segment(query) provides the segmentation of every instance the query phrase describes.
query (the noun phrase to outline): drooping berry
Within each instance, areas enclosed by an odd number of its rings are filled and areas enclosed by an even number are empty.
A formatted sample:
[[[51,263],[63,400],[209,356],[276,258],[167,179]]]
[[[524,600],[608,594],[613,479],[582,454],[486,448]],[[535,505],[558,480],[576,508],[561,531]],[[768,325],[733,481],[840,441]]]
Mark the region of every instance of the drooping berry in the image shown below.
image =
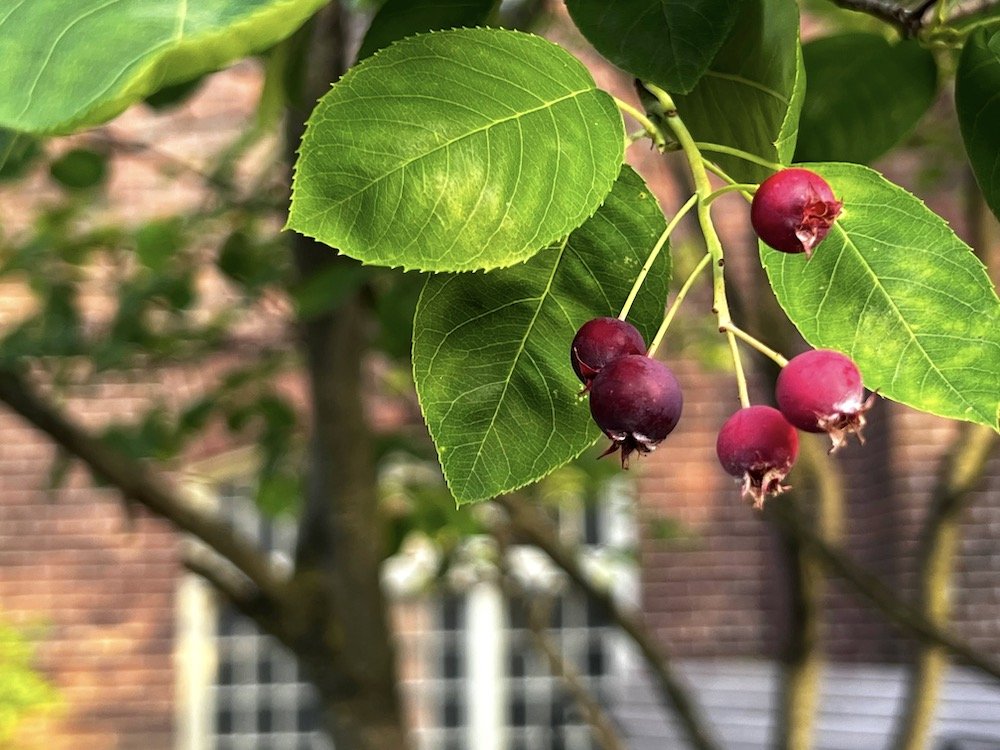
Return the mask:
[[[572,342],[570,355],[573,368],[580,380],[589,388],[594,377],[609,363],[625,355],[646,353],[646,345],[640,332],[630,324],[616,318],[602,317],[590,320],[579,329]]]
[[[808,259],[814,249],[827,235],[834,221],[841,214],[842,203],[836,200],[828,183],[816,173],[802,168],[790,168],[779,171],[763,181],[755,193],[751,207],[751,223],[756,233],[765,244],[777,250],[787,253],[805,253]]]
[[[649,453],[676,427],[682,412],[683,398],[680,386],[671,370],[662,362],[643,355],[632,354],[620,358],[605,366],[593,380],[590,391],[590,410],[596,423],[613,442],[604,455],[608,455],[620,449],[622,467],[627,468],[629,456],[634,452]]]
[[[821,349],[806,352],[795,357],[783,368],[777,380],[775,395],[780,410],[789,422],[800,429],[810,432],[828,432],[832,441],[831,453],[844,445],[849,434],[855,433],[860,442],[864,442],[861,431],[866,422],[865,414],[872,406],[876,397],[873,392],[866,400],[861,375],[857,366],[849,357],[836,351]]]
[[[762,508],[766,496],[783,492],[788,489],[782,482],[794,463],[798,452],[798,437],[795,429],[778,410],[768,406],[758,405],[740,409],[727,420],[720,431],[717,440],[717,454],[721,464],[727,473],[742,479],[742,493],[751,497],[755,508]]]

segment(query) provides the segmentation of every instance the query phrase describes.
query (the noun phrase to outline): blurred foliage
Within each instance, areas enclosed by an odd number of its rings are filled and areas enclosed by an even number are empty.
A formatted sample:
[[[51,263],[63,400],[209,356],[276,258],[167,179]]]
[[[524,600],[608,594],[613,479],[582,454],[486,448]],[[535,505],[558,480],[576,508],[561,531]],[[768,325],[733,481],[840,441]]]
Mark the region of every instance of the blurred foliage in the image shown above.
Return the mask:
[[[54,711],[59,706],[59,696],[53,686],[33,668],[34,646],[26,634],[0,620],[0,746],[11,747],[19,728],[25,720]]]

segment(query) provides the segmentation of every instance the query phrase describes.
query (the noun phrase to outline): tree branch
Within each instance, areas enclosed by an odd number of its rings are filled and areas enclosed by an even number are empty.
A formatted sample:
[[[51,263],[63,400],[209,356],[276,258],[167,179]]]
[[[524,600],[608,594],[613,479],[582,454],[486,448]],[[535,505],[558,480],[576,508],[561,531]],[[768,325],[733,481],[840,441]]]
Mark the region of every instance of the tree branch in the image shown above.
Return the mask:
[[[884,614],[888,621],[901,632],[922,642],[940,646],[959,659],[1000,681],[1000,664],[971,648],[966,642],[944,630],[928,620],[919,610],[903,601],[878,579],[840,550],[824,541],[810,526],[792,506],[773,501],[767,507],[767,516],[784,530],[800,539],[809,551],[830,571],[845,580],[855,592]]]
[[[601,610],[633,640],[655,678],[664,703],[672,708],[694,747],[700,750],[715,750],[717,746],[709,734],[699,710],[678,677],[674,673],[666,654],[637,614],[622,609],[609,593],[596,587],[584,572],[575,553],[560,542],[548,519],[536,509],[511,496],[502,496],[495,501],[507,511],[513,529],[541,550],[581,588],[591,602]]]
[[[0,368],[0,400],[38,429],[45,433],[63,449],[86,464],[96,477],[111,484],[128,500],[140,503],[151,511],[198,538],[227,560],[259,588],[262,593],[277,600],[284,581],[272,568],[262,552],[215,515],[197,506],[167,485],[160,476],[136,460],[112,448],[74,424],[43,397],[16,371]]]
[[[788,588],[791,598],[789,618],[789,634],[782,659],[781,688],[781,709],[774,746],[788,750],[803,750],[811,747],[818,710],[821,672],[824,660],[822,645],[823,598],[825,587],[821,564],[808,551],[797,537],[779,530],[790,579]],[[818,507],[817,517],[811,519],[825,539],[835,538],[837,522],[843,502],[843,488],[839,473],[834,468],[825,451],[812,438],[801,441],[801,453],[812,459],[800,462],[799,478],[794,489],[781,502],[801,507],[803,501]]]
[[[973,491],[983,477],[988,460],[1000,442],[1000,436],[990,428],[966,423],[962,427],[941,468],[922,535],[918,560],[919,572],[919,607],[924,617],[937,627],[945,628],[950,618],[951,606],[951,587],[955,555],[959,543],[960,517],[967,505]],[[926,747],[937,701],[940,680],[947,665],[947,653],[940,645],[924,642],[919,648],[908,685],[905,707],[901,714],[898,734],[893,746],[901,750],[915,750]]]
[[[187,543],[182,552],[182,562],[188,570],[203,578],[241,613],[255,622],[262,631],[269,633],[288,645],[288,635],[272,599],[264,594],[254,583],[228,561],[198,542]]]
[[[925,14],[939,0],[923,0],[918,6],[911,8],[886,0],[831,0],[837,5],[848,10],[865,13],[896,27],[905,38],[911,38],[917,35],[923,27]]]

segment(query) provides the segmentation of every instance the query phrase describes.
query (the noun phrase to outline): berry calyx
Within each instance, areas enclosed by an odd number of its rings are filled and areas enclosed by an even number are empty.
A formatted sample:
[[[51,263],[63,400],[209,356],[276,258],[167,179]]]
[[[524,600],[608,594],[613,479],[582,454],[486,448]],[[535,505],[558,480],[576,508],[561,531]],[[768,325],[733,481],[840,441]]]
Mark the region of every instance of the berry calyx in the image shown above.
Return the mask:
[[[630,324],[617,318],[601,317],[590,320],[579,329],[572,342],[570,354],[572,366],[578,377],[585,386],[585,390],[589,389],[593,379],[606,365],[622,356],[646,353],[646,344],[640,332]]]
[[[682,412],[683,398],[680,386],[671,370],[662,362],[643,355],[631,354],[620,358],[605,366],[593,380],[590,390],[590,410],[595,422],[613,442],[601,457],[621,450],[621,466],[626,469],[632,452],[649,453],[676,427]]]
[[[778,410],[768,406],[759,405],[742,408],[731,416],[722,427],[717,438],[717,454],[723,468],[731,475],[742,479],[742,494],[751,498],[755,509],[762,509],[766,496],[779,494],[790,488],[782,483],[797,457],[798,449],[798,437],[795,429]]]
[[[809,258],[814,248],[825,238],[842,209],[842,202],[836,200],[828,183],[816,173],[802,168],[789,168],[780,171],[763,181],[755,193],[751,206],[751,223],[756,233],[764,243],[776,250],[787,253],[805,253]]]
[[[872,406],[876,397],[873,392],[866,400],[861,375],[856,364],[848,356],[832,350],[819,349],[803,353],[793,358],[782,370],[777,380],[775,395],[780,411],[790,423],[802,430],[816,433],[827,432],[832,440],[831,453],[843,446],[851,433],[856,434],[860,443],[865,443],[861,431],[866,422],[865,414]]]

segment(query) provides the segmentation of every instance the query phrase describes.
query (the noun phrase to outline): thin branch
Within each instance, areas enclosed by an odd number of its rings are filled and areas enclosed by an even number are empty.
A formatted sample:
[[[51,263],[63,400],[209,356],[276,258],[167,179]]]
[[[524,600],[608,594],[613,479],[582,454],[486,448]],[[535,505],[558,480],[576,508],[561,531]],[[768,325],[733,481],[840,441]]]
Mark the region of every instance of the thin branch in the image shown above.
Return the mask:
[[[524,609],[534,644],[547,660],[551,674],[560,678],[565,689],[578,705],[590,727],[595,740],[606,750],[626,750],[618,736],[615,726],[603,708],[582,680],[578,672],[562,656],[558,647],[546,631],[551,617],[551,599],[532,598],[516,581],[510,573],[507,554],[510,542],[510,527],[493,527],[493,534],[499,546],[500,587],[508,599],[517,602]]]
[[[769,517],[784,530],[800,539],[808,550],[830,571],[845,580],[853,590],[882,613],[892,625],[905,634],[923,643],[929,643],[945,648],[952,656],[1000,681],[1000,664],[972,648],[963,640],[930,622],[919,610],[902,600],[875,576],[871,574],[842,551],[824,541],[792,506],[778,502],[769,504]]]
[[[790,750],[811,748],[818,711],[821,673],[824,661],[822,620],[825,585],[821,564],[806,550],[798,538],[781,530],[780,535],[789,577],[788,587],[790,596],[788,636],[782,657],[781,696],[781,710],[775,736],[775,747]],[[795,488],[781,503],[818,507],[817,517],[811,520],[825,539],[834,539],[836,523],[843,501],[843,488],[839,473],[833,467],[825,450],[812,438],[801,442],[800,478]]]
[[[951,606],[951,589],[955,555],[959,543],[960,518],[975,488],[983,478],[988,460],[1000,443],[1000,436],[988,427],[963,424],[940,471],[921,539],[919,557],[919,606],[924,616],[937,627],[947,627],[950,618]],[[924,642],[919,648],[908,685],[905,707],[901,714],[898,734],[893,746],[901,750],[915,750],[926,746],[933,720],[940,682],[948,662],[947,654],[941,646]]]
[[[200,543],[194,542],[186,545],[182,553],[182,563],[190,571],[203,578],[242,614],[254,621],[263,632],[270,633],[289,646],[288,636],[279,615],[275,602],[240,571],[225,559]]]
[[[850,10],[865,13],[896,27],[905,38],[911,38],[915,36],[922,30],[927,12],[938,0],[923,0],[918,6],[911,8],[886,0],[832,0],[837,6]]]
[[[664,703],[672,708],[693,746],[699,750],[714,750],[718,747],[709,734],[700,711],[671,666],[668,656],[637,614],[621,608],[609,593],[595,586],[583,570],[574,551],[560,542],[549,520],[535,508],[512,496],[503,496],[496,501],[508,512],[513,529],[541,550],[580,587],[594,605],[602,611],[633,640],[655,678]]]
[[[114,486],[127,499],[141,504],[151,511],[198,538],[231,563],[267,595],[276,598],[284,582],[258,548],[239,535],[216,515],[196,505],[167,485],[160,476],[138,461],[114,449],[73,423],[41,395],[16,371],[0,368],[0,400],[38,429],[45,433],[69,454],[79,459],[98,477]]]

